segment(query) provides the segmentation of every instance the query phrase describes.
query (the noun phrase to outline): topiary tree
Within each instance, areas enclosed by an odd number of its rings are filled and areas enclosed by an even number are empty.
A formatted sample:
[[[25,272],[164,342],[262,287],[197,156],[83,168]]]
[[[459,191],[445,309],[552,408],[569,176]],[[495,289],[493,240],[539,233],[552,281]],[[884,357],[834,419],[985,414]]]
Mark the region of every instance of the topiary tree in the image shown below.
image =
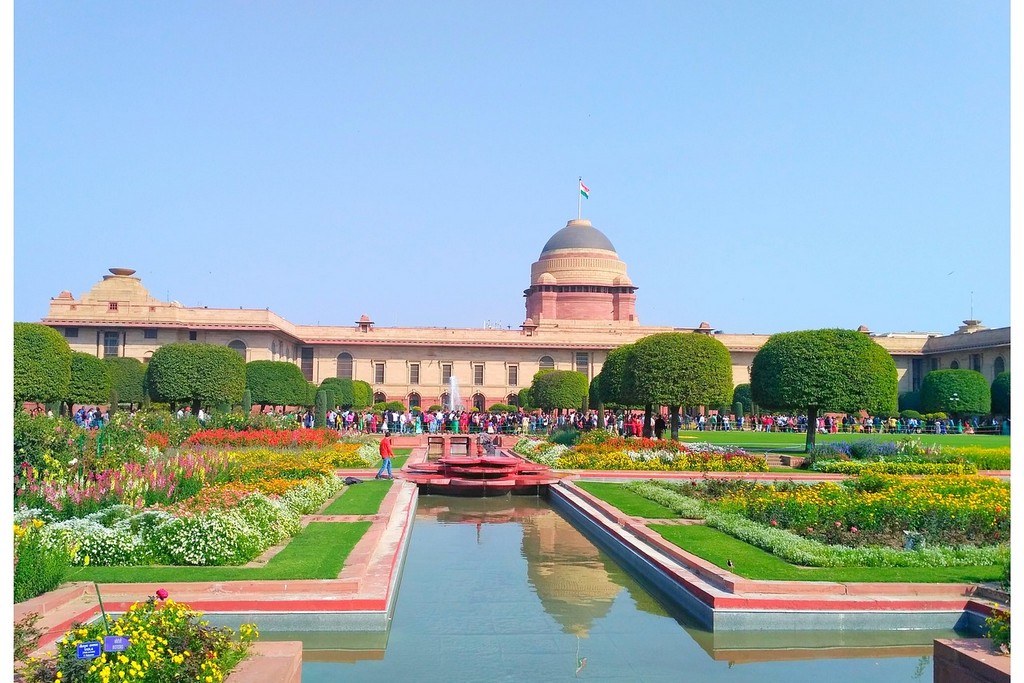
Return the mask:
[[[105,404],[110,400],[111,386],[111,380],[108,370],[108,366],[100,359],[88,353],[72,352],[71,377],[67,393],[63,401],[67,409],[67,414],[71,414],[74,404]]]
[[[634,406],[638,404],[634,397],[626,394],[626,375],[628,366],[631,362],[632,344],[611,350],[602,366],[602,370],[599,374],[600,379],[598,383],[601,397],[601,402],[621,406]]]
[[[243,392],[242,403],[242,410],[243,414],[247,417],[251,416],[253,403],[251,390],[247,389]]]
[[[855,412],[863,409],[877,415],[896,411],[898,378],[895,363],[887,351],[865,334],[851,330],[835,329],[817,330],[781,333],[771,336],[754,357],[751,372],[751,389],[754,402],[768,410],[806,411],[809,426],[814,425],[820,412]],[[816,428],[807,429],[806,446],[808,450],[814,447]]]
[[[590,382],[588,393],[588,405],[594,408],[599,414],[603,412],[603,399],[601,395],[600,385],[601,379],[601,375],[599,372]]]
[[[545,410],[580,408],[588,392],[588,381],[586,376],[581,372],[552,370],[537,373],[531,386],[531,397],[535,405]]]
[[[530,387],[524,387],[519,392],[519,404],[523,411],[528,411],[532,410],[536,407],[533,403],[532,393]]]
[[[321,429],[326,427],[327,399],[327,392],[323,390],[318,390],[315,396],[314,426]]]
[[[920,392],[921,396],[921,411],[925,413],[945,412],[955,419],[957,415],[983,415],[991,412],[991,389],[981,372],[965,369],[948,369],[929,372],[923,379]]]
[[[71,377],[72,352],[66,340],[55,329],[37,323],[14,323],[13,351],[14,355],[13,372],[14,396],[17,406],[26,401],[48,402],[63,400],[67,395]]]
[[[920,411],[921,407],[921,397],[919,391],[907,391],[898,393],[898,410],[902,412],[907,410]]]
[[[155,351],[147,368],[147,384],[152,398],[157,401],[170,403],[172,408],[183,403],[191,403],[193,415],[204,405],[231,404],[239,403],[246,388],[246,371],[244,359],[235,351],[225,346],[190,343],[175,343],[162,346]]]
[[[131,406],[143,403],[146,397],[144,378],[146,371],[145,365],[139,359],[124,357],[111,357],[103,360],[110,378],[111,386],[111,409],[115,403],[127,403]],[[116,393],[117,401],[113,398]]]
[[[736,386],[733,391],[732,398],[732,403],[741,405],[742,414],[753,414],[754,410],[752,393],[749,383],[744,383]]]
[[[332,377],[324,380],[320,383],[320,388],[332,392],[335,403],[345,408],[364,409],[372,403],[372,387],[364,381]]]
[[[668,406],[670,410],[672,439],[678,439],[680,406],[726,405],[733,392],[731,356],[724,344],[710,335],[691,333],[670,332],[651,335],[633,343],[625,378],[625,393],[634,397],[645,406],[645,435],[648,431],[653,406]]]
[[[1011,401],[1010,396],[1010,371],[1000,373],[996,376],[991,386],[991,412],[995,415],[1010,416]]]
[[[252,401],[260,405],[263,411],[268,406],[305,406],[307,400],[308,384],[300,368],[292,362],[257,360],[245,363],[246,387],[251,393]]]
[[[498,402],[492,405],[488,408],[489,412],[501,413],[502,412],[512,413],[517,412],[518,409],[514,406],[507,404]]]

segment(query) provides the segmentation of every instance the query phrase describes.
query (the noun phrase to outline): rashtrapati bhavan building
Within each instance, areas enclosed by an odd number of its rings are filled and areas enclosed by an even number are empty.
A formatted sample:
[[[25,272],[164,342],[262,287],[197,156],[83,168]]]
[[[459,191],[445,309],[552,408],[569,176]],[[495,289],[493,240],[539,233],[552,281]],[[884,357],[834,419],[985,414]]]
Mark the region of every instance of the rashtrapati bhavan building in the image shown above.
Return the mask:
[[[517,329],[380,328],[365,314],[351,326],[296,325],[267,310],[190,307],[154,299],[131,269],[114,268],[79,299],[66,291],[51,299],[48,316],[41,322],[60,331],[74,350],[105,357],[126,356],[146,361],[162,344],[185,342],[220,344],[237,350],[247,361],[271,360],[297,363],[307,379],[318,384],[330,376],[369,381],[378,400],[401,400],[411,407],[447,404],[450,378],[454,377],[464,406],[484,408],[498,402],[516,404],[519,392],[540,368],[578,370],[593,379],[610,350],[656,332],[679,331],[713,335],[731,351],[734,385],[747,382],[753,357],[770,334],[722,334],[703,321],[696,327],[644,327],[638,320],[635,307],[637,290],[610,240],[587,219],[577,219],[552,235],[531,267],[524,322]],[[863,327],[859,328],[891,353],[898,369],[900,392],[918,389],[924,374],[934,369],[967,368],[979,371],[991,382],[997,373],[1010,370],[1010,327],[989,329],[969,319],[952,334],[920,333],[873,334]]]

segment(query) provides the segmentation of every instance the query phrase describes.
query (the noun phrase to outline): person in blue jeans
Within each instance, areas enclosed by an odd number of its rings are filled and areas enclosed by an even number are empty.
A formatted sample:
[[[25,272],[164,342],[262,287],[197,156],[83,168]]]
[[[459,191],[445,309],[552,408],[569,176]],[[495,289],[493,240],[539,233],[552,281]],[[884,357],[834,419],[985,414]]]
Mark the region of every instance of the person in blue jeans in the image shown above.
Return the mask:
[[[393,451],[389,431],[385,428],[379,447],[379,451],[383,461],[381,466],[374,479],[380,479],[385,478],[390,480],[394,478],[392,472],[392,465]],[[386,472],[386,477],[382,475]]]

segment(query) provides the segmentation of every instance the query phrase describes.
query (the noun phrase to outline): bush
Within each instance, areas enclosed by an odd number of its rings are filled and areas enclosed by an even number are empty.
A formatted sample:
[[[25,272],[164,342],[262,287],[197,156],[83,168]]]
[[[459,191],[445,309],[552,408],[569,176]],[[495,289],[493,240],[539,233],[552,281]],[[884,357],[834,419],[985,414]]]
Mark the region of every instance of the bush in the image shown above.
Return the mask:
[[[921,410],[928,412],[940,411],[953,414],[972,414],[981,415],[988,414],[991,409],[991,388],[983,375],[977,371],[963,369],[934,370],[925,375],[921,387]]]
[[[489,412],[494,413],[514,413],[518,412],[518,408],[514,406],[502,403],[496,403],[489,407],[488,409]]]
[[[56,330],[45,325],[33,323],[14,323],[13,349],[14,355],[13,372],[14,396],[17,407],[24,401],[50,402],[65,399],[71,379],[72,352],[66,340]]]
[[[13,470],[16,478],[25,466],[44,469],[46,456],[67,466],[69,462],[81,456],[81,446],[85,440],[85,432],[68,419],[59,417],[49,418],[44,415],[32,416],[21,410],[15,410],[13,422]]]
[[[994,647],[1003,652],[1009,654],[1010,652],[1010,612],[1008,609],[996,611],[985,621],[988,636],[992,641]]]
[[[113,619],[105,615],[100,619],[87,625],[76,622],[64,637],[57,641],[55,654],[38,660],[30,660],[22,672],[26,683],[51,683],[55,681],[93,683],[136,680],[159,681],[223,681],[229,672],[247,655],[250,644],[260,634],[252,624],[242,624],[239,630],[239,642],[233,641],[234,633],[231,629],[211,627],[186,605],[169,599],[159,603],[151,596],[146,602],[133,604],[122,617]],[[111,655],[99,660],[78,659],[77,646],[84,641],[101,641],[108,634],[127,636],[129,647],[117,656]],[[156,594],[167,597],[166,591],[158,590]]]
[[[46,528],[44,520],[36,519],[26,520],[14,526],[14,602],[21,602],[55,589],[63,582],[71,565],[72,549],[68,543],[50,544],[45,543],[42,529]]]
[[[993,414],[1009,416],[1011,408],[1010,391],[1010,372],[1006,371],[996,376],[991,386],[991,410]]]
[[[566,446],[571,447],[578,442],[580,435],[579,431],[572,427],[564,427],[555,430],[548,439],[553,443]]]

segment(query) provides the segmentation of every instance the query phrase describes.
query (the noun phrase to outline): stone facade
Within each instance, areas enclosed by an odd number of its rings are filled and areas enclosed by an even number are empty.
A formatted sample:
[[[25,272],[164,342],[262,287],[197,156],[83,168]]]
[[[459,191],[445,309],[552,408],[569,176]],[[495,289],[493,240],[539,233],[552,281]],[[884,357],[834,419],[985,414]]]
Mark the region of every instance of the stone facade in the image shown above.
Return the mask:
[[[695,327],[642,327],[635,315],[635,288],[609,240],[587,221],[570,221],[545,246],[531,270],[531,286],[525,291],[527,318],[518,330],[444,328],[379,328],[365,315],[351,326],[298,326],[268,310],[187,307],[153,298],[131,269],[114,268],[78,300],[67,290],[51,299],[48,315],[41,321],[61,332],[74,350],[101,356],[127,356],[145,361],[163,344],[181,342],[221,344],[237,349],[247,361],[270,360],[296,362],[309,380],[318,384],[328,377],[349,377],[370,382],[377,397],[423,406],[442,403],[454,376],[464,406],[485,407],[498,402],[513,402],[539,369],[579,370],[592,379],[600,371],[608,351],[654,333],[676,331],[711,334],[724,343],[732,357],[734,384],[747,383],[752,359],[769,334],[718,334],[706,321]],[[910,333],[871,335],[893,355],[899,375],[899,391],[916,390],[927,371],[956,367],[978,369],[990,382],[998,372],[1010,370],[1010,328],[987,329],[977,321],[966,321],[955,333],[947,335]]]

